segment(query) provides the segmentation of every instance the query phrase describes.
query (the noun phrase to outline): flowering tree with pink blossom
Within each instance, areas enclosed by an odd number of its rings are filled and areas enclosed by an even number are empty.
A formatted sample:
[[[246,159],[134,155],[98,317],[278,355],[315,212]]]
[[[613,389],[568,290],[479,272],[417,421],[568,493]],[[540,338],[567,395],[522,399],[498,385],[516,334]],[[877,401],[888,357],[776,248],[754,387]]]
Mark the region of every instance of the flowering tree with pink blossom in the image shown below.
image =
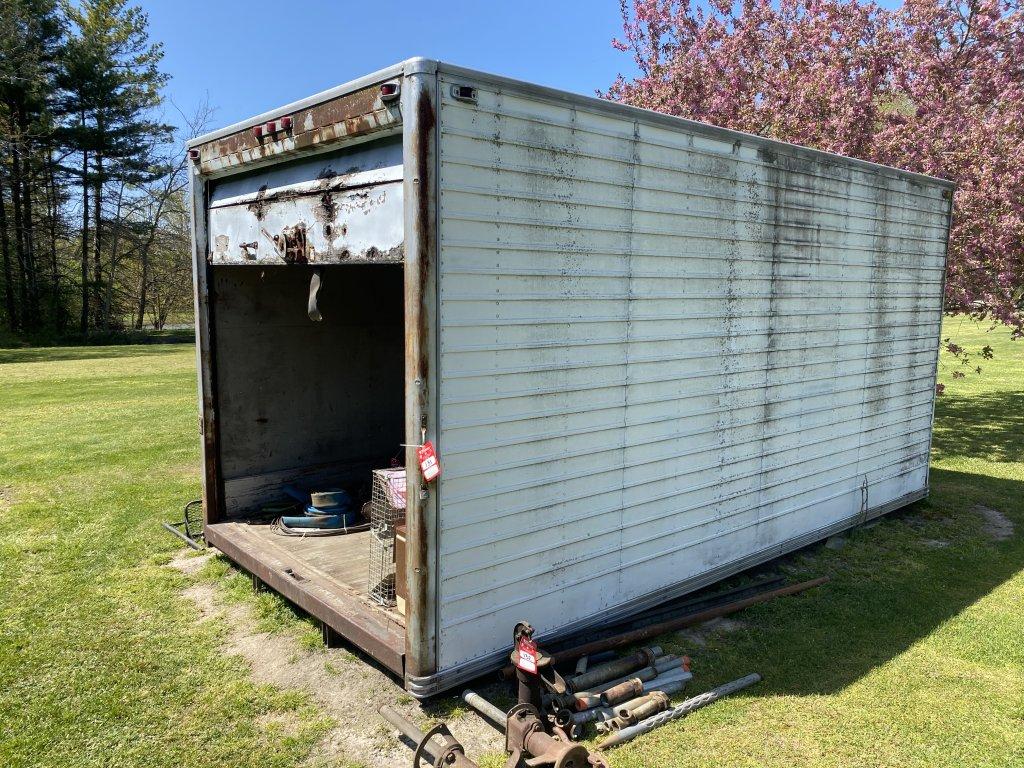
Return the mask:
[[[705,5],[678,0],[621,0],[625,34],[612,45],[633,55],[641,73],[630,81],[620,76],[604,96],[626,103],[949,179],[957,182],[944,303],[948,311],[1007,324],[1016,338],[1024,335],[1024,17],[1018,0],[908,0],[897,11],[859,0],[711,0]],[[947,349],[965,361],[967,352],[947,339]]]

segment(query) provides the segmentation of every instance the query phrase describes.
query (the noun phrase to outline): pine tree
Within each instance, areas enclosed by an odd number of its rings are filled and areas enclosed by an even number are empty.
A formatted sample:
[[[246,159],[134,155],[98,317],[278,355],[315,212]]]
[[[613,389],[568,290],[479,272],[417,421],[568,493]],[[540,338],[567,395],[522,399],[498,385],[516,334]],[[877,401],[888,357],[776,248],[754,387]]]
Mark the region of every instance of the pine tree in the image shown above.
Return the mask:
[[[38,216],[35,193],[45,172],[52,134],[52,106],[56,65],[63,31],[55,0],[0,0],[0,257],[3,269],[5,310],[9,326],[32,330],[39,327],[41,320],[39,271],[37,264],[38,241],[36,230]],[[5,193],[10,193],[11,217],[7,216]]]
[[[122,185],[141,185],[167,172],[156,164],[156,146],[171,137],[171,128],[149,117],[161,102],[161,89],[168,79],[158,68],[163,55],[161,44],[148,41],[146,14],[125,0],[84,0],[77,4],[65,3],[64,11],[73,28],[66,49],[60,83],[65,95],[62,106],[65,113],[73,117],[63,135],[81,159],[76,171],[80,180],[82,204],[82,234],[80,255],[82,283],[82,309],[80,325],[84,335],[91,323],[108,329],[112,319],[110,274],[105,276],[103,256],[105,192],[110,181]],[[92,220],[92,243],[89,239],[90,216]]]

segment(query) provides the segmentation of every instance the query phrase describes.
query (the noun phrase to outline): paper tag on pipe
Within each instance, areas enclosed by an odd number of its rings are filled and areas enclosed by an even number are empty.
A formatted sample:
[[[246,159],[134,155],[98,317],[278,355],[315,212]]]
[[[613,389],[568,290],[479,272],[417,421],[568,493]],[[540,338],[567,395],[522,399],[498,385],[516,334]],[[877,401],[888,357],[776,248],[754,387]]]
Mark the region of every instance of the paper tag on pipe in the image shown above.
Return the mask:
[[[417,448],[418,460],[424,480],[429,483],[438,477],[441,473],[441,467],[432,442],[428,441]]]
[[[530,639],[524,636],[519,639],[515,661],[515,666],[525,671],[536,675],[538,670],[537,657],[537,645]]]

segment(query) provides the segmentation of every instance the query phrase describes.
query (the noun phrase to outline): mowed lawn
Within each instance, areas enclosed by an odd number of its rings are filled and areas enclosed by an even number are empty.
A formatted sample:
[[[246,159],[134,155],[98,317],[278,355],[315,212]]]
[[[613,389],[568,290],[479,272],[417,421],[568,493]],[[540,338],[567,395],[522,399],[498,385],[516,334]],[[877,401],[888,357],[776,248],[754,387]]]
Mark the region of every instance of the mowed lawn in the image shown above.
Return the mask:
[[[199,490],[193,347],[171,345],[0,350],[0,767],[153,766],[300,766],[332,724],[305,696],[252,683],[244,662],[220,650],[227,628],[221,620],[199,622],[196,607],[179,596],[191,579],[166,566],[179,545],[159,527]],[[695,657],[694,693],[754,670],[766,676],[762,684],[610,753],[614,768],[665,766],[1024,766],[1024,342],[1012,343],[1007,332],[952,319],[946,327],[964,347],[993,346],[995,360],[979,361],[985,373],[953,380],[958,364],[944,355],[941,376],[948,389],[938,403],[930,499],[849,535],[840,547],[813,546],[780,566],[794,579],[827,574],[833,579],[825,588],[744,611],[728,631],[705,633],[702,647],[676,636],[662,638],[662,645]],[[993,525],[993,510],[1016,526]]]

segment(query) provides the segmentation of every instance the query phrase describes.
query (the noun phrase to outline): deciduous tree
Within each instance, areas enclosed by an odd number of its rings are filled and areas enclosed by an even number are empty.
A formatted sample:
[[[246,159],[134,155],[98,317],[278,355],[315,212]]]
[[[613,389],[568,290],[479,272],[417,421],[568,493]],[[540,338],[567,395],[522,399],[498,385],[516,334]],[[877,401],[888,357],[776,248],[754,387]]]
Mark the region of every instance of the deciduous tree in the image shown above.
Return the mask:
[[[957,182],[946,283],[946,310],[1007,323],[1018,337],[1024,334],[1024,15],[1017,0],[908,0],[894,11],[860,0],[715,0],[697,5],[686,0],[621,0],[625,35],[612,44],[632,54],[641,73],[633,79],[619,78],[605,96],[639,106],[946,178]]]

